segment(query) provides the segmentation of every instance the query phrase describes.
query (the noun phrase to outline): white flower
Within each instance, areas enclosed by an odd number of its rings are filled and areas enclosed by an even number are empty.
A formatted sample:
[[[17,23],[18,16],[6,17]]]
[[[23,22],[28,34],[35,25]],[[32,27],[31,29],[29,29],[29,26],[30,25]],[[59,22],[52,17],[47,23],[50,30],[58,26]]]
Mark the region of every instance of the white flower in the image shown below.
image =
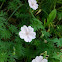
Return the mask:
[[[41,62],[43,58],[42,56],[37,56],[36,58],[31,61],[33,62]]]
[[[36,10],[38,7],[38,5],[36,0],[28,0],[29,6],[34,10]]]
[[[44,59],[40,62],[48,62],[48,60],[46,59]]]
[[[20,38],[23,39],[25,40],[23,41],[30,42],[31,42],[33,38],[34,40],[36,37],[36,32],[35,34],[34,29],[30,26],[28,26],[28,27],[24,25],[25,26],[21,27],[21,31],[19,33]]]
[[[37,56],[36,58],[31,61],[34,62],[48,62],[48,60],[47,59],[43,59],[43,56]]]

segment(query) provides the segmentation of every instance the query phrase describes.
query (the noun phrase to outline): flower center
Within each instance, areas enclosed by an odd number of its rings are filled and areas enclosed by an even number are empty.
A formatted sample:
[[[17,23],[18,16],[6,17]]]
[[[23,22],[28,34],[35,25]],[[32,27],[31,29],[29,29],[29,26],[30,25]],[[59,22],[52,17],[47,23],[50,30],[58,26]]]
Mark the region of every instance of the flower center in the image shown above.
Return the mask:
[[[30,33],[26,32],[26,36],[27,35]]]
[[[32,7],[34,4],[35,3],[32,3]]]

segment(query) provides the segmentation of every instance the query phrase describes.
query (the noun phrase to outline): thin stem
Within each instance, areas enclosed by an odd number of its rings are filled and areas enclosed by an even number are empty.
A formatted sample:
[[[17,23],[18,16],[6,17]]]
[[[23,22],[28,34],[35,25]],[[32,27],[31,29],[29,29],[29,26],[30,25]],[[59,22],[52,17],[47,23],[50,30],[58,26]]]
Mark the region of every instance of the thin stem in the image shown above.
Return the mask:
[[[48,17],[48,13],[44,10],[42,8],[43,12],[45,12]]]
[[[33,18],[35,18],[35,17],[32,12],[30,8],[30,12]]]
[[[3,2],[0,7],[0,9],[1,9],[4,3],[5,2]]]
[[[18,6],[10,16],[8,19],[9,20],[14,14],[23,4],[19,6]]]

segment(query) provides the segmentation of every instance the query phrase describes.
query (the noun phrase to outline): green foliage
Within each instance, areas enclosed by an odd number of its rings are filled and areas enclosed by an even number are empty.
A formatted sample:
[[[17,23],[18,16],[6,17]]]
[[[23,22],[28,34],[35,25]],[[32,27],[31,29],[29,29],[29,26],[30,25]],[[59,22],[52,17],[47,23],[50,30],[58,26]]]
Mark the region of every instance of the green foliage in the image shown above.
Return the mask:
[[[58,17],[59,22],[62,18],[62,12],[59,12],[57,13]]]
[[[62,20],[61,22],[62,18],[62,5],[61,7],[62,1],[60,0],[37,0],[38,4],[39,4],[39,8],[36,10],[35,11],[30,8],[28,4],[27,0],[0,0],[0,62],[31,62],[33,58],[34,59],[36,56],[40,56],[38,55],[43,54],[43,52],[47,51],[48,56],[49,54],[48,61],[51,62],[62,62],[62,50],[61,52],[62,48]],[[23,25],[30,26],[32,26],[33,27],[35,32],[36,32],[36,39],[34,39],[29,43],[30,42],[25,42],[24,40],[19,37],[19,32],[21,28]],[[40,10],[42,11],[39,11]]]
[[[1,35],[1,39],[2,38],[6,39],[11,37],[11,35],[10,31],[6,30],[7,29],[2,29],[1,33],[0,31]]]
[[[45,29],[44,28],[41,22],[37,19],[33,18],[31,21],[32,25],[31,25],[34,29],[35,31],[41,28],[41,29]]]
[[[45,31],[42,31],[42,35],[46,38],[48,38],[50,35],[50,33]]]
[[[1,2],[5,2],[7,0],[0,0]]]
[[[19,4],[20,6],[21,2],[20,0],[14,0],[9,2],[9,5],[8,9],[15,10],[18,6]]]
[[[56,53],[55,52],[53,58],[60,60],[60,62],[62,62],[62,53],[60,52]]]
[[[8,58],[7,53],[3,53],[3,51],[0,55],[0,61],[2,62],[7,61],[7,56]]]
[[[13,49],[12,46],[13,48],[13,43],[11,42],[6,42],[0,41],[0,61],[2,62],[6,61],[4,62],[10,61],[8,62],[13,62],[10,60],[14,60],[15,57],[13,56],[12,51],[13,53]]]
[[[46,26],[51,24],[55,18],[56,16],[56,9],[52,10],[52,11],[49,15],[47,19],[47,24],[46,22],[47,25]]]
[[[62,47],[62,38],[58,38],[60,39],[56,38],[52,40],[55,41],[53,42],[57,44],[57,47]]]
[[[16,26],[12,25],[10,27],[9,25],[9,30],[13,33],[17,33],[17,31],[18,31]]]
[[[47,19],[47,20],[48,25],[50,21],[51,22],[55,19],[56,15],[56,9],[54,9],[54,11],[53,9],[51,13],[50,13],[48,18]]]

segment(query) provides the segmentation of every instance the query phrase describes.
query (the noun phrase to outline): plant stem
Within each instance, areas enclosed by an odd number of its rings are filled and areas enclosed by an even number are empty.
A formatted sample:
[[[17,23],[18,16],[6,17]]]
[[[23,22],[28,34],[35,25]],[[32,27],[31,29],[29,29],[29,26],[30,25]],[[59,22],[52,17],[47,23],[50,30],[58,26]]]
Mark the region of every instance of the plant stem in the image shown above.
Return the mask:
[[[19,6],[18,6],[10,16],[8,19],[9,20],[14,14],[23,4]]]
[[[35,17],[32,12],[30,8],[30,12],[33,18],[35,18]]]
[[[0,9],[1,9],[4,3],[5,2],[3,2],[0,7]]]

